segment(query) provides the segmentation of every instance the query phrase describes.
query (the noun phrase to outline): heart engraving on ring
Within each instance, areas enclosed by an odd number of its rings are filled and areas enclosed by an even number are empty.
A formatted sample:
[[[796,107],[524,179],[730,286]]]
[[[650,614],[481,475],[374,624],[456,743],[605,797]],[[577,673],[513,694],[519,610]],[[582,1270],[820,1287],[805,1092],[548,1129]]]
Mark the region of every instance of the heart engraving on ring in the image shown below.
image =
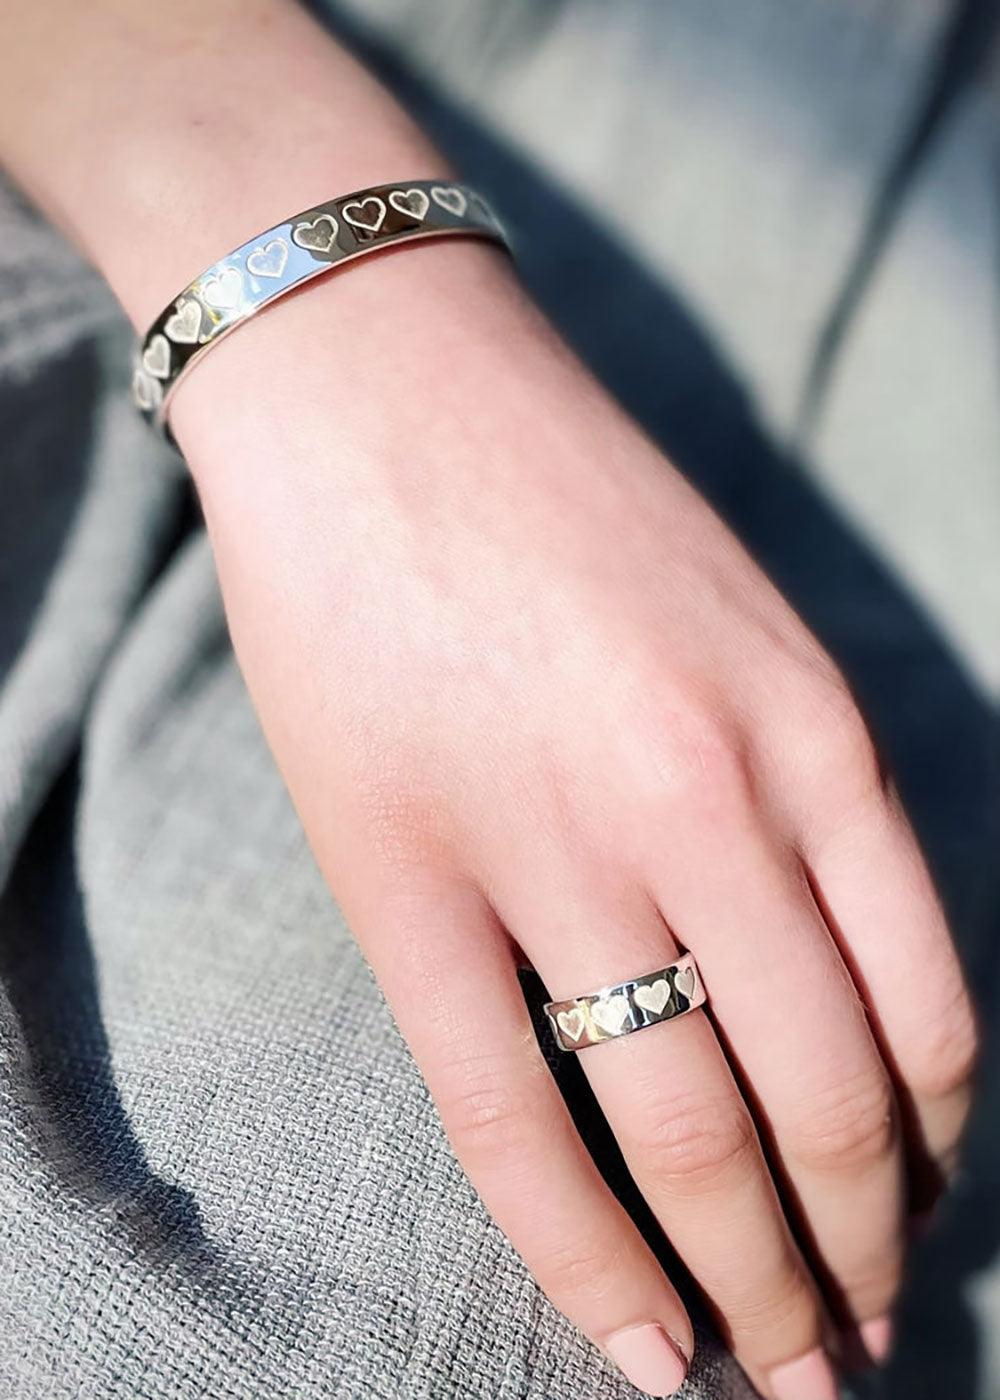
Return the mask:
[[[230,267],[225,269],[216,277],[209,278],[203,282],[201,289],[201,297],[208,305],[221,310],[232,310],[238,305],[242,294],[243,275],[239,269]]]
[[[670,989],[669,984],[665,978],[659,978],[651,984],[638,986],[633,993],[633,1000],[641,1009],[655,1015],[660,1015],[668,1003],[670,996]]]
[[[298,224],[292,234],[292,241],[297,245],[309,251],[327,253],[331,251],[338,231],[338,223],[331,214],[326,213],[318,216],[315,220]]]
[[[560,1030],[570,1039],[575,1042],[579,1040],[585,1029],[585,1019],[584,1014],[578,1007],[570,1010],[558,1012],[556,1019]]]
[[[438,205],[459,218],[465,213],[467,206],[467,201],[463,192],[456,187],[434,186],[431,191],[431,196]]]
[[[371,196],[361,201],[353,201],[341,206],[341,213],[344,219],[353,226],[372,233],[377,232],[385,219],[387,210],[382,200],[375,196]],[[359,211],[354,213],[348,211]]]
[[[246,260],[247,269],[251,274],[261,277],[280,278],[287,261],[288,253],[287,245],[283,239],[277,238],[269,241],[266,245],[255,247]]]
[[[595,1023],[608,1034],[615,1035],[620,1031],[629,1012],[629,1006],[627,998],[624,994],[618,993],[595,1002],[591,1006],[591,1016]]]
[[[202,310],[198,302],[192,299],[177,302],[177,309],[167,320],[164,327],[167,337],[178,344],[196,344],[201,324]]]
[[[693,996],[696,984],[696,977],[694,969],[690,966],[675,973],[674,978],[675,989],[689,999]]]
[[[428,210],[430,201],[428,195],[422,190],[418,188],[412,188],[405,191],[395,190],[388,195],[388,203],[398,212],[422,222]]]
[[[485,198],[475,191],[470,193],[470,198],[469,203],[473,213],[490,222],[495,222],[495,216],[491,208]]]
[[[170,346],[165,336],[158,333],[151,338],[142,356],[142,366],[151,375],[159,379],[168,379],[170,372]]]
[[[134,402],[142,412],[151,412],[158,407],[162,399],[162,387],[159,381],[148,374],[141,368],[137,368],[133,374],[132,383],[132,391]]]

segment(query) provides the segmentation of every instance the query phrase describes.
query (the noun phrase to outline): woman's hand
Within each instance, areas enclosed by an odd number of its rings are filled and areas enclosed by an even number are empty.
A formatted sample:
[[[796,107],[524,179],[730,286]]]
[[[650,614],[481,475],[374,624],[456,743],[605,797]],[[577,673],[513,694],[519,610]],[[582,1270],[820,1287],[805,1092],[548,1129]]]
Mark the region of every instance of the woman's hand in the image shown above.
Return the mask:
[[[455,240],[373,256],[276,305],[214,349],[176,392],[171,420],[201,489],[241,665],[317,856],[386,992],[471,1178],[552,1299],[643,1388],[663,1394],[681,1382],[693,1335],[677,1295],[585,1152],[536,1044],[515,974],[515,939],[558,1000],[665,966],[683,944],[697,956],[712,1008],[588,1050],[582,1061],[644,1196],[713,1302],[743,1365],[778,1400],[830,1400],[833,1385],[822,1348],[829,1320],[860,1322],[874,1352],[888,1343],[885,1315],[898,1285],[906,1204],[901,1115],[915,1143],[948,1169],[966,1110],[975,1039],[967,994],[925,867],[843,682],[825,654],[711,511],[568,353],[521,293],[497,250]],[[136,6],[131,0],[38,0],[11,13],[0,49],[0,158],[106,274],[139,329],[204,265],[290,211],[369,183],[448,174],[446,165],[385,92],[298,8],[278,0]]]
[[[538,1049],[516,977],[516,939],[557,999],[663,967],[685,946],[699,961],[712,1008],[587,1051],[581,1060],[645,1199],[718,1310],[736,1353],[760,1387],[783,1400],[833,1396],[823,1345],[830,1318],[861,1323],[872,1351],[883,1350],[902,1259],[906,1206],[900,1095],[921,1149],[949,1167],[966,1110],[975,1038],[966,990],[926,869],[845,684],[826,654],[709,508],[576,362],[520,293],[500,253],[475,243],[418,246],[368,260],[277,306],[208,355],[177,392],[171,421],[200,486],[240,663],[320,863],[386,993],[471,1179],[552,1300],[646,1390],[665,1394],[682,1381],[693,1331],[675,1291],[589,1159]]]

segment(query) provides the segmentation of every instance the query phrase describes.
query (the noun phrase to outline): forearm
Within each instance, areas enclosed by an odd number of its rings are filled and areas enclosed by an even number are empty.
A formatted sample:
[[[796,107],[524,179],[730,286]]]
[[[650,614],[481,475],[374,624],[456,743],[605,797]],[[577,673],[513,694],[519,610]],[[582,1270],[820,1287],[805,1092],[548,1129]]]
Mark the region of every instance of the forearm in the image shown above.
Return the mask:
[[[103,272],[137,327],[142,329],[180,287],[228,249],[289,213],[342,191],[386,180],[444,174],[449,166],[381,85],[290,0],[172,0],[169,5],[136,4],[134,0],[37,0],[8,14],[0,54],[0,162]]]

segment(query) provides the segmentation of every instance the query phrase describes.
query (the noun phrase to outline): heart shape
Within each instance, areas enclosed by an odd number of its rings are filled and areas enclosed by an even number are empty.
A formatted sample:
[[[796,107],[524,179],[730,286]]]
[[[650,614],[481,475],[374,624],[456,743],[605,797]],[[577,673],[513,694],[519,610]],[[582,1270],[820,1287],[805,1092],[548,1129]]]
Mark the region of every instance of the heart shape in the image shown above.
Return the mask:
[[[628,998],[624,994],[618,993],[595,1002],[591,1006],[591,1016],[595,1023],[608,1034],[614,1035],[619,1032],[629,1012]]]
[[[338,231],[338,223],[331,214],[326,213],[318,216],[315,220],[298,224],[292,234],[292,241],[297,245],[309,251],[325,253],[331,251]]]
[[[670,988],[666,978],[659,978],[651,984],[643,985],[636,988],[633,993],[633,1001],[642,1009],[654,1015],[660,1015],[669,1001],[670,993]]]
[[[216,277],[209,278],[201,285],[201,297],[208,305],[221,310],[232,310],[239,304],[242,294],[243,276],[240,270],[232,267],[226,269]]]
[[[378,231],[384,221],[387,210],[382,200],[375,196],[370,196],[362,201],[353,201],[341,207],[342,216],[349,223],[358,228],[373,233]],[[358,211],[356,214],[348,211]]]
[[[283,239],[277,238],[270,241],[265,245],[256,247],[246,259],[246,265],[249,272],[258,277],[279,278],[285,267],[288,255],[288,247]]]
[[[460,217],[465,213],[467,206],[467,201],[463,192],[459,189],[454,187],[434,186],[431,191],[431,196],[438,205],[454,215]]]
[[[132,392],[134,401],[139,409],[143,412],[149,412],[157,407],[162,397],[162,389],[158,380],[153,378],[140,368],[135,371],[132,380]]]
[[[556,1018],[559,1028],[573,1043],[579,1040],[585,1029],[585,1020],[584,1013],[578,1008],[574,1008],[568,1011],[562,1011],[558,1013]]]
[[[696,984],[696,975],[693,967],[688,967],[674,974],[674,986],[677,991],[689,999],[693,996]]]
[[[159,379],[165,379],[169,377],[170,371],[170,346],[165,336],[158,333],[151,338],[142,356],[142,366],[151,375]]]
[[[197,301],[190,299],[177,303],[177,309],[167,320],[164,327],[166,335],[177,344],[196,344],[200,330],[202,310]]]
[[[430,202],[427,194],[419,188],[412,188],[405,191],[392,191],[388,197],[389,204],[398,212],[422,222],[426,215]]]

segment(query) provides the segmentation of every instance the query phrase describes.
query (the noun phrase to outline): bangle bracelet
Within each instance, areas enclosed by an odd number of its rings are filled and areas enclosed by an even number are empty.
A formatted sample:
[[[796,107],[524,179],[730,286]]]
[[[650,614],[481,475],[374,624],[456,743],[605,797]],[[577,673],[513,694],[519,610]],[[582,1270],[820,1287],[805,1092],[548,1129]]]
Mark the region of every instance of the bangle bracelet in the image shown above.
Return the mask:
[[[202,353],[264,306],[333,267],[390,244],[433,236],[463,234],[489,237],[510,250],[507,233],[481,194],[466,185],[442,180],[417,180],[369,187],[314,206],[253,238],[203,272],[158,316],[138,346],[131,387],[135,405],[146,420],[169,436],[165,414],[169,399],[179,380]]]

